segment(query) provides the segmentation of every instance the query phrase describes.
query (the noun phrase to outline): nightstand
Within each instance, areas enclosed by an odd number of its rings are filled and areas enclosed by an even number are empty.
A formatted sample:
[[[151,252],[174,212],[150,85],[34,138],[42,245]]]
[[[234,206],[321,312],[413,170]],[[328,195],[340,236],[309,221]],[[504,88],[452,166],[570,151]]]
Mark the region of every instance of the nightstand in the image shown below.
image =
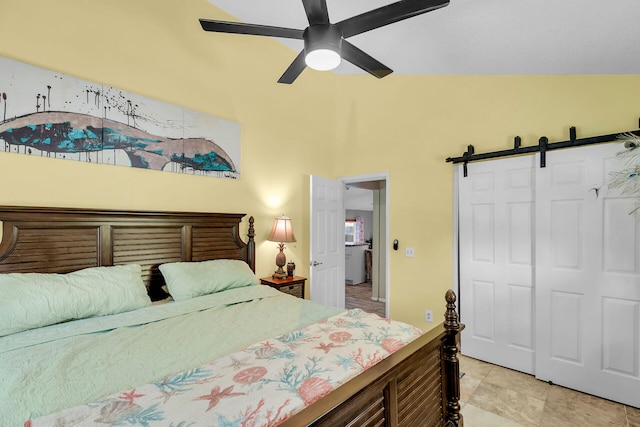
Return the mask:
[[[261,284],[270,286],[280,291],[294,296],[300,298],[304,299],[304,292],[306,277],[294,276],[282,279],[267,277],[260,279]]]

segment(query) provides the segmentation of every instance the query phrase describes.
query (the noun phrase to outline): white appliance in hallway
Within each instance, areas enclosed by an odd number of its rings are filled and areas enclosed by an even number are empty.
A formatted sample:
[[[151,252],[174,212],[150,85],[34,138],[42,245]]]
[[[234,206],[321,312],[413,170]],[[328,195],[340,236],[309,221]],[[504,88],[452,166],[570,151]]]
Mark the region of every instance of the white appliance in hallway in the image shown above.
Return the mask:
[[[462,334],[461,349],[463,354],[514,369],[535,374],[537,378],[640,408],[640,251],[640,217],[629,214],[637,202],[608,191],[604,185],[610,171],[621,168],[614,155],[622,149],[621,144],[603,144],[564,150],[555,150],[547,155],[546,168],[539,168],[539,155],[472,163],[468,167],[468,177],[463,177],[459,166],[459,227],[460,307],[461,321],[467,325]]]
[[[353,285],[362,283],[366,281],[366,267],[365,263],[366,257],[366,252],[368,249],[368,245],[361,244],[359,245],[345,245],[345,283],[348,285]]]

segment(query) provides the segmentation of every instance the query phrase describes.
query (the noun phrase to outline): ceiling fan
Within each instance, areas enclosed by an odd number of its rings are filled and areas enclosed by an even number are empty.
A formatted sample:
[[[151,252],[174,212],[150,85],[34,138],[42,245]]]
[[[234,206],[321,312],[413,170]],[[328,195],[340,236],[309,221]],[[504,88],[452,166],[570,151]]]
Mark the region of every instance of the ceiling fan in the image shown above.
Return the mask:
[[[307,66],[320,70],[329,70],[337,67],[342,58],[378,78],[388,75],[392,70],[344,39],[380,27],[444,7],[449,4],[449,0],[403,0],[380,7],[333,24],[329,20],[326,0],[302,0],[303,5],[310,25],[303,30],[272,26],[203,19],[199,20],[204,31],[278,37],[304,40],[304,48],[279,79],[278,83],[292,84]]]

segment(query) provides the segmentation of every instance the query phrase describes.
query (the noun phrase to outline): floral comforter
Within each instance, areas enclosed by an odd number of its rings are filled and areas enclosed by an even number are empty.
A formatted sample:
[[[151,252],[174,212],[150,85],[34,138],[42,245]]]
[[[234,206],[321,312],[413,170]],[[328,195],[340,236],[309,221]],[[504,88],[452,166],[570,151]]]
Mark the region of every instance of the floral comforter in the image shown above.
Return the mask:
[[[50,426],[107,426],[196,426],[201,425],[261,427],[277,425],[347,381],[385,358],[422,334],[419,329],[403,323],[387,319],[355,309],[298,330],[261,342],[197,368],[81,406],[25,422],[25,427]]]

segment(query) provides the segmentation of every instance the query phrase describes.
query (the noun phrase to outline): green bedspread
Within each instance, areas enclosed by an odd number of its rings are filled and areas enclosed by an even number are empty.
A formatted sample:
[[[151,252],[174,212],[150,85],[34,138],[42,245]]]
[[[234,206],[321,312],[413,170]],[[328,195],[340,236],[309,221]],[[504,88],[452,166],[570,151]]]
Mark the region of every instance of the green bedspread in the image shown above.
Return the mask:
[[[345,310],[320,306],[312,302],[295,298],[265,286],[249,286],[184,301],[143,308],[129,313],[86,319],[24,332],[0,338],[0,426],[22,426],[26,419],[54,412],[108,395],[156,381],[186,369],[193,368],[262,340],[314,323]]]

